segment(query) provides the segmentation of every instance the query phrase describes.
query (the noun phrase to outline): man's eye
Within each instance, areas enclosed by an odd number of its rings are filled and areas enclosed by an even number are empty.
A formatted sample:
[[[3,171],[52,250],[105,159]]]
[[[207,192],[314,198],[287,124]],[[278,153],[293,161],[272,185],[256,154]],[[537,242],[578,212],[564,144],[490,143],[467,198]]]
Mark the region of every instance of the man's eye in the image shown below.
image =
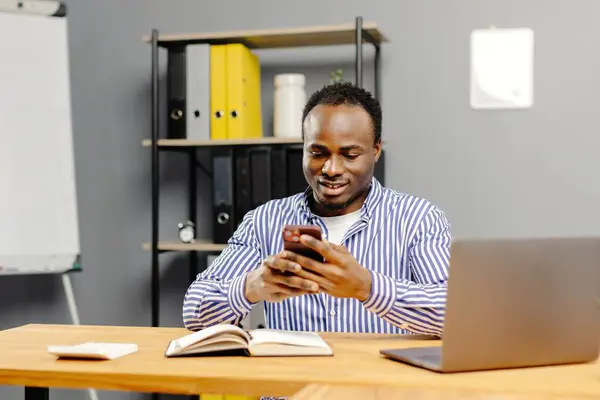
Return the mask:
[[[323,155],[323,153],[319,152],[310,152],[311,156],[316,157],[322,157]]]
[[[353,160],[359,157],[359,155],[357,154],[347,154],[346,157],[347,158],[351,160]]]

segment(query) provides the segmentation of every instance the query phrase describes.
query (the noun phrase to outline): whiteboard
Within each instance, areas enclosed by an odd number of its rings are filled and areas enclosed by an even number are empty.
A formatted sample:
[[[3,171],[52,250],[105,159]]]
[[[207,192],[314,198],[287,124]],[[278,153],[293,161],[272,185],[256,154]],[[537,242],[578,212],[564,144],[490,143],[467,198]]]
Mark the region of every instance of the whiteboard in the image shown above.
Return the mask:
[[[71,112],[69,59],[66,9],[62,3],[47,1],[0,1],[0,274],[16,274],[61,272],[76,267],[80,250],[75,177]]]

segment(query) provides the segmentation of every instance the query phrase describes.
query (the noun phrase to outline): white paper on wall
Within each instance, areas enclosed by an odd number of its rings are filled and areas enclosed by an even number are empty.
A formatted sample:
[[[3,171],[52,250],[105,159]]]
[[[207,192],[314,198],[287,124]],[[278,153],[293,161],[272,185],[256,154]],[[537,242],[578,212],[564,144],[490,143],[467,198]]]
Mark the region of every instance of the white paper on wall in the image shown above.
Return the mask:
[[[470,97],[471,107],[475,109],[511,109],[528,108],[533,105],[534,46],[534,31],[528,28],[502,29],[493,28],[489,29],[475,30],[471,33],[471,53],[470,62],[471,68]]]

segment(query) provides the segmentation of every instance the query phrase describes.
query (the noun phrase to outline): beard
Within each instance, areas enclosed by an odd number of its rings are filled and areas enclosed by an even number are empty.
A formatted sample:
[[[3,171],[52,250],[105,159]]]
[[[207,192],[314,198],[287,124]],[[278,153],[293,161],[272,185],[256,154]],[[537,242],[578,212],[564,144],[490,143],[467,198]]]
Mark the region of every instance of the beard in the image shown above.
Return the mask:
[[[320,200],[319,203],[326,209],[332,211],[338,211],[343,209],[349,206],[355,198],[351,198],[344,202],[342,203],[332,202],[325,200]]]
[[[354,195],[349,197],[346,201],[340,202],[331,201],[324,198],[320,198],[315,192],[314,198],[318,203],[326,209],[330,211],[338,211],[342,210],[346,208],[351,204],[358,198],[369,191],[371,184],[370,179],[367,184],[360,190],[355,193]]]

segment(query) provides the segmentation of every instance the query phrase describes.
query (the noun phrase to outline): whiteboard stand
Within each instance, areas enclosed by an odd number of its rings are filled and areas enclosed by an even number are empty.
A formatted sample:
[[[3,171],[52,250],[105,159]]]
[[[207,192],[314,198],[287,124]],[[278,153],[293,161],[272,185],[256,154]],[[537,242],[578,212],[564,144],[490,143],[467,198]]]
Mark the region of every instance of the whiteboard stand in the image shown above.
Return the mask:
[[[71,319],[74,325],[80,325],[80,321],[78,313],[78,309],[76,303],[72,286],[69,273],[62,273],[62,280],[64,291],[68,306]]]

